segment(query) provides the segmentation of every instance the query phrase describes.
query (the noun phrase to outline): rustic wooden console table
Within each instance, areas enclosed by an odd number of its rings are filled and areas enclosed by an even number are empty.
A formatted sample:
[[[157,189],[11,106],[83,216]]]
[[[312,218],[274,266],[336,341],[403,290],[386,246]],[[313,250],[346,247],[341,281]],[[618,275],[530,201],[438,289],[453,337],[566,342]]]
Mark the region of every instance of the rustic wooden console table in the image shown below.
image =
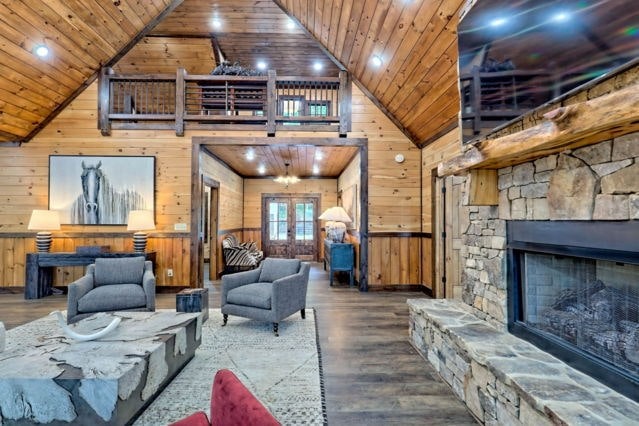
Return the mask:
[[[54,267],[70,266],[85,266],[95,262],[95,258],[110,258],[133,257],[144,255],[146,259],[151,261],[155,264],[156,252],[139,253],[131,252],[110,252],[90,254],[71,252],[55,252],[51,253],[26,253],[25,276],[26,280],[25,285],[25,291],[24,295],[25,299],[38,299],[52,294],[53,270]]]

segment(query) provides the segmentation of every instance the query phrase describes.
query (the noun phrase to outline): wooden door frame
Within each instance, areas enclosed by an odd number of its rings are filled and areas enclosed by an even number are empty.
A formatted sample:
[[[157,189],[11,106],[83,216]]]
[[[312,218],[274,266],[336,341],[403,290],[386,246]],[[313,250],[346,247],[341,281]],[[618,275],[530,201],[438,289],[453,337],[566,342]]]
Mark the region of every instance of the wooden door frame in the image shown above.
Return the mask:
[[[209,280],[217,279],[218,267],[218,257],[220,253],[218,246],[219,213],[219,195],[220,183],[217,181],[206,175],[202,175],[203,186],[211,187],[209,209],[209,216],[208,220],[209,228]],[[211,264],[214,264],[215,268],[212,268]]]
[[[261,216],[261,235],[262,247],[264,250],[264,242],[268,233],[268,230],[263,221],[265,217],[265,204],[267,198],[287,198],[290,203],[293,199],[302,198],[312,199],[316,200],[317,207],[314,212],[314,239],[316,243],[315,258],[313,261],[318,262],[321,243],[320,239],[319,215],[322,213],[318,212],[321,206],[321,193],[261,193],[261,200],[262,209]],[[293,214],[293,210],[289,211],[289,215]]]
[[[199,211],[197,215],[198,219],[198,222],[195,228],[191,228],[197,230],[195,234],[196,238],[197,252],[197,261],[196,265],[197,269],[197,275],[200,279],[196,283],[196,287],[203,287],[204,282],[203,278],[204,266],[204,258],[203,253],[204,249],[203,238],[204,231],[202,227],[202,203],[205,185],[219,190],[220,183],[209,176],[200,173],[199,198]],[[217,245],[217,230],[214,239]],[[191,231],[191,239],[193,240],[194,233]],[[218,210],[216,207],[215,213],[217,216]],[[214,211],[211,207],[210,212]],[[209,217],[209,219],[209,225],[211,222]]]
[[[200,154],[204,151],[206,155],[213,156],[206,148],[207,145],[229,145],[233,146],[242,145],[256,146],[263,145],[290,145],[337,146],[354,146],[359,148],[360,160],[360,180],[361,184],[360,201],[361,210],[359,231],[360,237],[360,256],[359,263],[360,277],[359,290],[368,291],[368,181],[368,138],[308,137],[236,137],[210,136],[194,136],[192,140],[191,155],[191,209],[190,232],[190,283],[193,288],[199,286],[202,281],[198,268],[199,261],[198,242],[198,235],[201,212],[201,203]]]

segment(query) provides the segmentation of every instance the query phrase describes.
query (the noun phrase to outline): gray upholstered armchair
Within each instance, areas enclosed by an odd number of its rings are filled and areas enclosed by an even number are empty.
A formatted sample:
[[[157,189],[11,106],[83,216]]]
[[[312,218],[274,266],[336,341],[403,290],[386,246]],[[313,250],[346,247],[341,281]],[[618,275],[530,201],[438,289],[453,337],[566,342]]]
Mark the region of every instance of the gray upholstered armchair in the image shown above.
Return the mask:
[[[227,323],[228,315],[234,315],[264,321],[272,322],[275,335],[279,335],[278,330],[279,322],[299,310],[303,319],[305,316],[306,296],[309,277],[310,264],[294,259],[287,259],[265,258],[257,269],[228,275],[222,276],[221,310],[223,315],[223,326]]]
[[[67,322],[72,323],[97,312],[120,311],[155,311],[155,290],[156,282],[151,261],[147,261],[142,257],[114,258],[97,258],[94,264],[89,265],[85,275],[68,286],[67,314]]]

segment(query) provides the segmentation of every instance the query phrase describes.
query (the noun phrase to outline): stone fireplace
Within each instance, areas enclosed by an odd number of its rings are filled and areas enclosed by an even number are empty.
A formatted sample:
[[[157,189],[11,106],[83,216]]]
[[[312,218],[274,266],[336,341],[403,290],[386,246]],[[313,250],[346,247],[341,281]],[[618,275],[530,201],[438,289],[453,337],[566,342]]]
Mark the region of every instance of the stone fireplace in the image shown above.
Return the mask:
[[[508,328],[514,334],[531,342],[629,397],[639,395],[639,221],[510,221],[507,225],[509,269],[507,282],[508,288],[509,313]]]
[[[470,184],[468,179],[455,181],[461,186],[460,229],[462,235],[460,301],[411,301],[411,339],[416,348],[431,362],[478,419],[487,424],[598,423],[639,421],[638,402],[639,321],[636,303],[639,297],[639,133],[633,133],[592,145],[547,156],[498,170],[499,205],[474,207],[469,201]],[[566,359],[574,360],[573,353],[586,354],[573,365],[581,370],[585,360],[604,360],[608,370],[594,371],[591,363],[585,376],[548,355],[549,342],[559,343],[559,353],[567,347],[573,350]],[[615,378],[607,383],[631,398],[609,400],[612,390],[591,379],[611,376],[608,371],[617,371],[621,377],[630,376],[631,380],[622,384]],[[512,237],[523,228],[531,229],[532,241],[520,241]],[[593,234],[597,229],[599,240],[584,242],[581,237]],[[616,247],[619,234],[628,245]],[[523,290],[514,290],[517,281],[524,283]],[[571,237],[567,233],[576,222],[576,230]],[[515,338],[509,330],[536,346]],[[544,236],[538,229],[550,228]],[[539,335],[549,338],[541,344]],[[615,235],[617,227],[626,229]]]

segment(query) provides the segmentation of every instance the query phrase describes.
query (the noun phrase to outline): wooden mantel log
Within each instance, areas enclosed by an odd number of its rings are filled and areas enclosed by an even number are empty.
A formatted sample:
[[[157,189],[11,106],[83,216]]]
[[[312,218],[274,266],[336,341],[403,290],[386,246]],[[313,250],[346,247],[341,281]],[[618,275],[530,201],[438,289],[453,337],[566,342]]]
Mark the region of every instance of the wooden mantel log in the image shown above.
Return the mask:
[[[471,169],[481,168],[495,169],[521,163],[568,149],[584,146],[639,130],[639,84],[635,84],[619,90],[581,103],[561,107],[544,114],[544,121],[536,126],[505,136],[494,139],[481,141],[460,155],[438,164],[438,176],[451,175]]]

